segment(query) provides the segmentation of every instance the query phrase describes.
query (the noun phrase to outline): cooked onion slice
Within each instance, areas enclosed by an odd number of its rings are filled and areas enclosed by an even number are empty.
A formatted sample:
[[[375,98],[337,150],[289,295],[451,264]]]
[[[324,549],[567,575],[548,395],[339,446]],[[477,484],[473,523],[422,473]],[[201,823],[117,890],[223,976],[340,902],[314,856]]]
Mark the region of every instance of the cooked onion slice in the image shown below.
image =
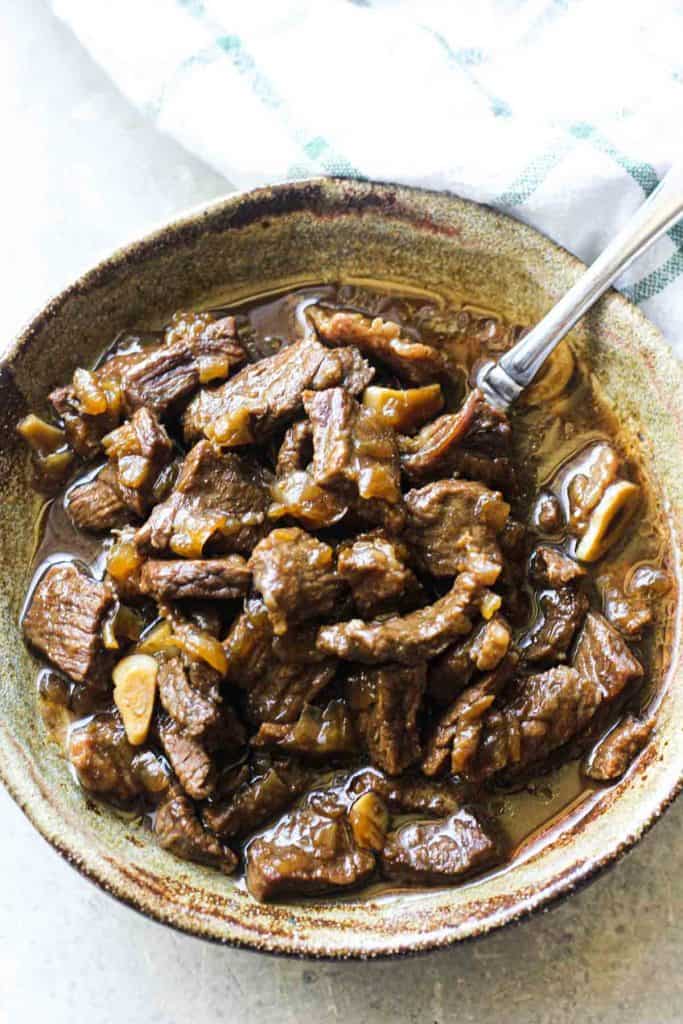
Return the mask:
[[[439,383],[422,387],[400,390],[376,386],[366,387],[362,397],[362,404],[376,412],[384,423],[403,433],[407,433],[421,426],[438,413],[443,405],[443,399]]]
[[[587,528],[576,550],[576,557],[582,561],[591,562],[598,560],[621,536],[637,507],[640,495],[640,487],[630,482],[621,480],[610,485],[591,514]]]

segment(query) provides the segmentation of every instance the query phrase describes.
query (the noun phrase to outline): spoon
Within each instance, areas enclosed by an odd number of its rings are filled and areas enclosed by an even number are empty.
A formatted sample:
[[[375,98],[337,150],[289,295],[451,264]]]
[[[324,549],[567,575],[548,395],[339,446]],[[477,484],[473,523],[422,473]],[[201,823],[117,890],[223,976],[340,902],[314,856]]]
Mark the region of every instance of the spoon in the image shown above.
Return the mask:
[[[562,339],[623,271],[683,215],[683,162],[672,167],[657,187],[601,254],[571,288],[531,330],[496,362],[488,361],[481,366],[476,376],[477,385],[491,405],[506,410],[532,382],[547,359]]]

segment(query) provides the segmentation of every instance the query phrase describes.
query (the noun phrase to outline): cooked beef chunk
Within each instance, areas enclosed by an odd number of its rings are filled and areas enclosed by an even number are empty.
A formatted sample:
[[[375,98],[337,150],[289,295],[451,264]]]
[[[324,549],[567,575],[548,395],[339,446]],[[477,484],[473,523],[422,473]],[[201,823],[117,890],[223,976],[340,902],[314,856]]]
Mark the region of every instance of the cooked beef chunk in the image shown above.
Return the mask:
[[[101,451],[101,439],[120,423],[120,403],[106,404],[104,411],[96,415],[89,415],[81,411],[79,401],[73,385],[56,388],[49,396],[49,400],[63,424],[69,444],[77,454],[86,459],[92,458]]]
[[[541,491],[535,504],[532,514],[532,521],[539,531],[548,535],[559,534],[564,524],[564,518],[561,505],[557,497],[548,491]]]
[[[498,843],[485,829],[477,817],[468,809],[462,809],[447,819],[433,822],[407,824],[388,835],[381,856],[381,870],[386,879],[401,882],[418,882],[424,884],[443,884],[457,880],[491,866],[500,860],[501,852]]]
[[[124,500],[119,487],[115,467],[106,464],[94,478],[71,489],[66,495],[66,507],[69,517],[77,528],[93,532],[99,532],[122,527],[131,521],[132,512]]]
[[[137,769],[137,762],[140,757],[140,748],[133,747],[128,741],[123,724],[118,712],[98,714],[75,726],[70,732],[68,746],[68,756],[84,788],[91,792],[98,793],[121,804],[127,804],[145,791],[143,777]]]
[[[252,573],[254,589],[261,593],[276,634],[282,634],[292,625],[314,618],[324,617],[332,611],[341,596],[343,583],[336,572],[332,548],[297,527],[274,530],[255,547],[247,564]]]
[[[510,628],[502,616],[496,616],[485,624],[475,635],[468,655],[478,670],[484,672],[491,671],[498,666],[509,650],[512,638]]]
[[[547,545],[540,545],[534,550],[530,563],[530,577],[534,583],[544,587],[560,588],[585,577],[586,571],[578,563],[558,549]]]
[[[213,555],[228,551],[248,553],[268,531],[266,516],[269,499],[267,472],[258,465],[247,461],[233,453],[219,454],[208,441],[203,441],[194,446],[186,458],[174,489],[165,501],[155,506],[148,520],[136,533],[136,542],[141,549],[164,553],[171,551],[185,557],[200,558],[209,546]]]
[[[227,679],[234,685],[247,689],[260,682],[273,660],[273,632],[270,617],[263,601],[259,598],[253,595],[246,600],[243,612],[236,618],[224,643],[228,665]]]
[[[504,561],[495,537],[502,529],[509,513],[509,505],[502,499],[501,495],[476,482],[457,480],[440,480],[406,494],[405,501],[408,514],[405,538],[425,571],[437,576],[452,576],[469,568],[480,567],[480,571],[491,572],[491,582],[496,582]]]
[[[350,777],[346,790],[350,799],[354,799],[366,792],[374,792],[384,800],[390,810],[397,813],[412,813],[435,817],[446,817],[458,811],[469,794],[467,784],[446,779],[435,781],[419,776],[404,775],[392,778],[375,768],[368,768],[356,773]]]
[[[606,700],[611,700],[620,695],[629,683],[643,676],[643,668],[618,632],[599,613],[589,612],[586,617],[576,645],[573,662],[574,667],[580,675],[591,682],[600,692]]]
[[[331,388],[324,391],[304,393],[304,406],[312,424],[314,449],[313,473],[316,484],[337,492],[352,504],[356,513],[362,520],[384,525],[394,532],[403,526],[403,515],[398,450],[394,430],[385,425],[376,413],[362,406],[344,388]]]
[[[173,444],[154,412],[143,407],[136,410],[131,419],[104,437],[102,442],[104,450],[115,469],[118,489],[124,502],[136,516],[142,518],[154,502],[156,482],[162,470],[171,462],[173,455]]]
[[[270,722],[280,724],[296,722],[305,705],[311,703],[330,683],[335,675],[336,663],[333,659],[326,659],[322,662],[305,665],[279,661],[275,655],[269,662],[260,678],[250,683],[246,696],[246,708],[250,721],[258,724]]]
[[[217,867],[226,874],[232,873],[238,865],[238,859],[230,849],[224,846],[212,835],[203,828],[197,817],[193,803],[178,785],[171,787],[157,809],[154,822],[154,831],[161,847],[169,851],[179,858]]]
[[[302,392],[340,386],[355,394],[360,393],[375,374],[356,349],[332,353],[313,339],[304,339],[281,349],[271,357],[245,367],[231,380],[215,389],[202,389],[189,406],[184,417],[185,440],[192,441],[204,434],[222,447],[232,447],[266,440],[302,412]]]
[[[588,608],[588,599],[569,585],[556,590],[551,589],[543,592],[539,598],[541,617],[527,636],[520,643],[526,662],[555,661],[564,659]]]
[[[115,600],[113,590],[106,584],[92,579],[72,563],[61,563],[50,567],[35,587],[29,608],[23,620],[23,629],[27,639],[55,665],[76,682],[83,682],[93,687],[104,688],[109,685],[109,672],[112,666],[112,655],[104,648],[101,630],[106,615],[113,607]]]
[[[445,413],[426,425],[414,436],[399,436],[399,445],[402,469],[410,481],[417,483],[458,472],[495,484],[506,480],[509,475],[506,462],[511,429],[505,415],[491,408],[478,390],[473,390],[457,413]],[[483,473],[487,462],[491,462],[489,481]]]
[[[246,836],[288,807],[307,786],[311,775],[294,761],[276,763],[267,768],[263,773],[243,783],[230,797],[205,805],[202,811],[202,819],[209,829],[223,839]]]
[[[305,705],[296,723],[290,724],[263,723],[251,741],[252,745],[257,748],[278,749],[286,752],[314,758],[336,757],[352,754],[358,752],[358,743],[353,724],[346,705],[343,700],[333,700],[323,709],[313,705]]]
[[[216,782],[216,770],[212,757],[201,742],[181,728],[173,719],[164,717],[159,722],[158,730],[163,748],[173,769],[184,791],[194,799],[201,800],[209,796],[213,790]]]
[[[348,684],[349,704],[356,717],[357,731],[367,749],[372,763],[392,775],[398,775],[421,757],[421,746],[417,719],[426,683],[426,665],[413,666],[389,665],[363,671],[351,678]]]
[[[622,633],[630,637],[638,638],[645,627],[651,623],[653,616],[653,603],[656,597],[665,594],[671,584],[666,572],[645,564],[624,578],[624,572],[605,573],[596,581],[601,594],[606,618]]]
[[[604,737],[590,755],[584,768],[585,774],[596,781],[611,781],[620,778],[627,770],[636,756],[644,749],[654,729],[654,719],[643,721],[628,715]]]
[[[497,615],[490,620],[484,623],[465,640],[450,647],[430,663],[428,674],[428,693],[439,705],[448,705],[468,686],[477,670],[487,672],[494,670],[509,652],[512,639],[510,628],[503,616]]]
[[[301,421],[290,427],[286,433],[278,455],[276,470],[276,479],[271,488],[273,503],[269,510],[269,518],[274,519],[289,516],[301,522],[310,529],[319,529],[331,526],[343,518],[348,509],[348,505],[341,496],[315,482],[311,462],[313,454],[311,424],[307,421]]]
[[[409,339],[402,335],[398,324],[377,317],[373,319],[358,313],[342,311],[336,312],[319,307],[310,307],[307,312],[320,338],[328,344],[341,346],[354,345],[367,357],[376,359],[383,363],[399,377],[413,384],[429,383],[446,372],[448,364],[443,352],[431,346]]]
[[[337,566],[339,575],[350,586],[357,611],[366,619],[417,601],[421,593],[421,587],[414,573],[406,565],[408,551],[405,544],[378,531],[358,536],[354,540],[343,543],[338,551]]]
[[[243,558],[238,555],[229,555],[223,558],[188,560],[184,559],[170,560],[149,560],[143,565],[140,576],[140,591],[155,598],[160,601],[177,600],[190,598],[199,599],[230,600],[242,596],[248,589],[251,575]]]
[[[215,678],[205,676],[199,685],[194,685],[180,656],[171,656],[160,659],[157,680],[160,700],[163,707],[171,717],[190,737],[201,737],[218,728],[221,721],[221,699],[219,689]],[[195,682],[199,681],[195,672]]]
[[[433,658],[460,636],[466,635],[472,628],[471,616],[482,596],[482,582],[474,573],[466,572],[457,576],[451,590],[433,604],[402,617],[395,616],[382,621],[365,622],[357,619],[321,627],[318,634],[317,646],[320,650],[343,659],[372,664],[394,661],[406,664],[413,664]]]
[[[369,878],[375,867],[375,859],[372,853],[356,845],[343,802],[334,799],[333,793],[312,793],[300,809],[284,815],[276,825],[250,842],[246,850],[246,868],[247,884],[252,895],[261,901],[276,899],[289,893],[316,894],[358,886]]]

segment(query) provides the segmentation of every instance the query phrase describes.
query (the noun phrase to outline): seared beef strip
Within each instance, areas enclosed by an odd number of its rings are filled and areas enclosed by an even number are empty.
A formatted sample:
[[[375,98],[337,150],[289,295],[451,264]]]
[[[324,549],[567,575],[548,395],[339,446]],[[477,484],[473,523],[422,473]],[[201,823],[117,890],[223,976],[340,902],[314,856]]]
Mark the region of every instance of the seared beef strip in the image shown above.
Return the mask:
[[[287,632],[288,627],[311,618],[325,617],[333,610],[342,593],[343,583],[337,574],[334,563],[334,552],[330,546],[316,539],[298,527],[275,529],[254,548],[248,563],[253,579],[253,586],[262,596],[269,613],[275,634]]]
[[[138,408],[130,419],[103,438],[102,444],[108,458],[115,468],[118,488],[125,503],[137,517],[142,518],[154,503],[154,488],[160,472],[170,463],[173,456],[173,445],[166,431],[153,411],[145,407]]]
[[[203,828],[197,817],[194,804],[178,785],[173,785],[169,790],[157,809],[154,822],[154,831],[161,847],[169,851],[180,858],[216,867],[227,874],[233,873],[238,864],[238,859],[230,849],[224,846],[212,835]]]
[[[654,729],[654,719],[640,720],[629,714],[606,735],[591,753],[584,768],[584,774],[597,781],[612,781],[621,777],[627,770],[636,756],[644,749]]]
[[[377,359],[388,367],[399,377],[413,384],[430,383],[446,372],[448,364],[443,352],[431,346],[411,340],[402,335],[398,324],[377,317],[372,319],[359,313],[327,310],[321,307],[309,307],[307,314],[314,325],[319,336],[325,343],[338,346],[355,345],[366,357]]]
[[[194,799],[200,800],[206,798],[213,791],[216,781],[216,770],[212,757],[200,741],[192,736],[169,717],[161,717],[158,728],[161,743],[176,776],[185,792]]]
[[[168,656],[160,659],[157,677],[160,701],[162,706],[176,723],[190,736],[199,738],[219,727],[222,713],[220,692],[216,680],[205,678],[199,686],[193,685],[189,672],[180,656]]]
[[[101,795],[123,806],[146,792],[161,792],[168,784],[163,768],[150,751],[130,745],[118,711],[96,715],[78,724],[70,731],[68,745],[68,756],[82,785],[87,790]]]
[[[252,747],[274,749],[313,758],[340,757],[358,752],[358,742],[348,709],[343,700],[333,700],[323,710],[313,705],[305,705],[297,721],[292,724],[263,723],[251,741]]]
[[[136,533],[135,540],[141,550],[200,558],[210,545],[212,555],[229,551],[247,554],[269,530],[266,515],[269,499],[267,470],[233,453],[220,454],[208,441],[200,441],[189,453],[184,461],[180,475],[170,496],[154,508],[148,520]]]
[[[244,559],[238,555],[229,555],[223,558],[207,559],[148,560],[144,563],[140,575],[140,591],[161,601],[188,599],[230,600],[241,597],[248,590],[251,574]]]
[[[600,613],[588,612],[575,649],[573,665],[580,675],[592,683],[606,700],[612,700],[622,693],[631,682],[642,677],[644,669],[621,636]]]
[[[336,661],[328,658],[321,662],[306,665],[283,662],[274,657],[269,663],[262,676],[250,684],[246,696],[246,710],[250,721],[257,724],[269,722],[279,724],[296,722],[305,705],[312,703],[331,682],[336,672]]]
[[[325,391],[304,393],[304,405],[313,427],[313,473],[316,484],[337,492],[352,504],[355,512],[362,520],[383,525],[393,532],[401,528],[404,519],[400,483],[400,472],[396,436],[392,428],[386,426],[376,412],[361,406],[344,388],[330,388]]]
[[[430,663],[428,675],[428,690],[430,695],[438,704],[447,705],[470,683],[476,671],[491,671],[497,667],[508,652],[511,642],[511,634],[509,626],[502,616],[496,615],[490,620],[484,623],[466,639],[450,647]]]
[[[352,677],[348,682],[349,704],[356,717],[357,730],[367,750],[372,763],[392,775],[398,775],[421,757],[421,747],[417,719],[426,683],[426,665],[387,665],[374,669],[367,669]]]
[[[406,824],[394,832],[388,834],[381,856],[381,868],[384,878],[400,882],[419,882],[423,884],[446,884],[491,866],[502,858],[498,843],[485,829],[477,817],[470,810],[462,809],[447,819],[435,822]]]
[[[530,569],[529,574],[532,581],[541,586],[559,589],[586,576],[586,570],[562,551],[549,545],[539,545],[534,551],[530,561]]]
[[[301,413],[303,392],[340,386],[355,394],[360,393],[373,377],[374,372],[355,348],[333,353],[313,339],[304,339],[285,347],[272,356],[245,367],[231,380],[215,389],[202,389],[191,402],[184,416],[184,432],[186,441],[194,441],[203,434],[223,447],[232,447],[266,440]]]
[[[460,781],[441,779],[437,781],[427,779],[420,775],[404,775],[392,778],[375,768],[369,768],[360,771],[351,776],[346,787],[347,796],[352,800],[367,792],[372,792],[381,797],[391,811],[398,813],[412,813],[434,817],[446,817],[458,811],[468,795],[468,786]]]
[[[60,563],[50,567],[35,587],[29,608],[23,620],[23,630],[28,640],[71,679],[99,688],[106,688],[109,684],[109,673],[113,663],[111,653],[104,648],[101,630],[105,617],[115,603],[114,591],[107,584],[93,580],[72,563]]]
[[[417,602],[421,594],[421,587],[414,573],[406,565],[408,551],[405,544],[398,540],[387,536],[379,530],[343,543],[338,550],[337,567],[339,575],[350,587],[357,610],[364,618],[371,618],[387,611],[395,610],[404,605]]]
[[[275,763],[254,778],[245,782],[227,798],[205,805],[202,811],[202,819],[209,829],[223,839],[244,837],[287,808],[306,787],[312,776],[294,761]]]
[[[375,858],[371,852],[358,846],[347,818],[345,805],[331,793],[311,793],[301,808],[285,816],[273,827],[250,842],[246,850],[246,866],[247,884],[252,895],[262,901],[276,899],[291,893],[316,894],[358,886],[369,878],[375,867]]]
[[[274,520],[288,515],[310,529],[319,529],[331,526],[343,518],[348,510],[348,504],[341,496],[315,482],[311,462],[313,455],[311,424],[307,421],[301,421],[292,425],[285,434],[278,456],[276,470],[276,479],[271,488],[273,503],[269,510],[269,517]]]
[[[564,659],[588,608],[588,598],[569,585],[556,590],[551,589],[543,592],[538,599],[541,612],[541,618],[520,645],[526,662],[555,661]]]
[[[119,485],[115,467],[107,463],[91,480],[68,491],[65,499],[67,512],[76,527],[92,532],[103,532],[111,529],[120,528],[130,522],[133,517],[131,509],[124,500]]]

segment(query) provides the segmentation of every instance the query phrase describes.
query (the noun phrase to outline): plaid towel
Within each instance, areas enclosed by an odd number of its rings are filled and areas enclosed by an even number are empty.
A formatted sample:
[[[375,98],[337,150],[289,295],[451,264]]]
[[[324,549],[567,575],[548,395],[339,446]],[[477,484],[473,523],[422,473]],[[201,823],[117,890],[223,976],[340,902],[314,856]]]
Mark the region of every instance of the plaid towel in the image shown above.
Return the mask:
[[[156,124],[225,175],[238,189],[319,174],[346,174],[446,189],[494,206],[536,226],[589,263],[656,185],[674,158],[680,158],[683,103],[683,8],[672,0],[660,0],[655,9],[618,0],[483,0],[468,5],[429,0],[123,0],[99,4],[89,0],[53,0],[53,5],[120,88]],[[680,222],[626,273],[618,286],[660,325],[683,358],[683,226]]]

